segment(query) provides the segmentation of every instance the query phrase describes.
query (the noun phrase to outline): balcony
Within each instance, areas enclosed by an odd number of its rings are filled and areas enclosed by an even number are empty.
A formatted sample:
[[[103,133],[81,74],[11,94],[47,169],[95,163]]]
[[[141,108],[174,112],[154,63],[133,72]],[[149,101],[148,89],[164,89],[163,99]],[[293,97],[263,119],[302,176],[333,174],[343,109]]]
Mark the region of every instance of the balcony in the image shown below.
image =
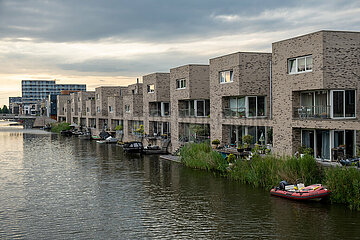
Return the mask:
[[[170,113],[168,112],[164,112],[162,115],[161,110],[152,109],[151,111],[150,109],[149,116],[152,117],[169,117],[170,115]]]
[[[246,118],[246,108],[223,108],[223,117],[226,118]]]
[[[200,112],[195,113],[195,109],[179,109],[179,117],[184,118],[190,118],[205,117],[204,113]]]
[[[294,119],[329,119],[330,117],[331,106],[298,106],[293,108],[293,115]]]

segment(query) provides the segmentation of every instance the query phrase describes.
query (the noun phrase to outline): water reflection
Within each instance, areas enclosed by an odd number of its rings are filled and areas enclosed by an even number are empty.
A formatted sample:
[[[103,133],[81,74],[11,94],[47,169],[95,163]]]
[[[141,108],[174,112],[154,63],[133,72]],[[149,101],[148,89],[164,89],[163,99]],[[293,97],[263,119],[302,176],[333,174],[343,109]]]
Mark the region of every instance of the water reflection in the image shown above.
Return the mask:
[[[145,238],[172,239],[201,239],[228,238],[301,239],[305,238],[356,239],[359,235],[360,214],[339,206],[320,203],[300,203],[272,197],[266,191],[247,186],[204,172],[185,168],[178,164],[162,160],[155,156],[125,155],[121,148],[113,145],[105,145],[72,137],[64,137],[39,131],[4,129],[0,127],[0,154],[1,158],[0,167],[0,238],[51,239],[141,239]]]

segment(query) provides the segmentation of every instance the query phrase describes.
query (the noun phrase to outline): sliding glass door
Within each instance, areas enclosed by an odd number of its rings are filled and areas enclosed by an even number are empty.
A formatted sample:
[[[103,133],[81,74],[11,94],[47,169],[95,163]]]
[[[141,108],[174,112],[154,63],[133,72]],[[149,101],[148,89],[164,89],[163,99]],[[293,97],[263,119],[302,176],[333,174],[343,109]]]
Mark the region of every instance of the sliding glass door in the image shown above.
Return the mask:
[[[352,118],[356,117],[355,111],[356,107],[356,97],[355,90],[332,90],[331,92],[332,106],[332,117],[335,118]]]

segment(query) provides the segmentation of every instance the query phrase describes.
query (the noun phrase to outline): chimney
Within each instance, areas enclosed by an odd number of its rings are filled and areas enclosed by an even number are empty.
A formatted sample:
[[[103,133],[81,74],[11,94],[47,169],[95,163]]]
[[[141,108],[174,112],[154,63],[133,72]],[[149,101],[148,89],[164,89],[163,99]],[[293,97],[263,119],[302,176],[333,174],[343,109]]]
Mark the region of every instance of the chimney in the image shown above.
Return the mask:
[[[137,78],[137,84],[139,84],[139,78]]]

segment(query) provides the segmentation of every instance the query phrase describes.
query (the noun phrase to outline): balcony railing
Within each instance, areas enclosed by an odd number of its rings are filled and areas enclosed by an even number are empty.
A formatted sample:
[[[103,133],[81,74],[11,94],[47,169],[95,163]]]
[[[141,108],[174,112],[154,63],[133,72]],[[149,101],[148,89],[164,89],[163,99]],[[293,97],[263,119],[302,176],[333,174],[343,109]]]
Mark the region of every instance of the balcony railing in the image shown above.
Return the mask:
[[[246,108],[224,108],[223,111],[223,116],[226,118],[236,117],[239,118],[245,118],[246,116]]]
[[[330,118],[330,112],[331,106],[321,105],[319,106],[300,106],[294,107],[293,115],[294,113],[294,118],[301,119],[315,119],[319,118],[326,119]]]
[[[197,112],[195,115],[195,109],[179,109],[179,117],[186,118],[199,118],[208,117],[208,115],[203,114],[205,113]]]
[[[179,136],[179,142],[183,143],[190,142],[194,142],[199,143],[207,141],[209,141],[210,136],[196,136],[198,137],[190,136]]]
[[[170,116],[170,113],[168,112],[164,112],[164,115],[163,116],[161,115],[161,111],[159,110],[150,110],[149,115],[151,117],[168,117]]]
[[[149,115],[149,116],[154,117],[160,117],[161,115],[161,111],[157,110],[150,110]]]

